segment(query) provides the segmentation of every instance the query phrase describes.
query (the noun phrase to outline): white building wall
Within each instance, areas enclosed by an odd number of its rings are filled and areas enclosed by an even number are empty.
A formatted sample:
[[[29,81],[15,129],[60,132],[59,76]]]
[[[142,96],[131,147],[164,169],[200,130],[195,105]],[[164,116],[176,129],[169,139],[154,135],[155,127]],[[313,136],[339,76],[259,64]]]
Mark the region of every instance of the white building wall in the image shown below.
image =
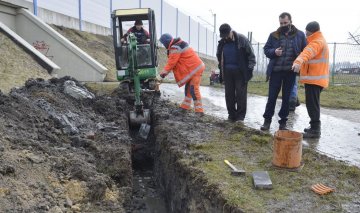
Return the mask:
[[[111,10],[120,9],[141,8],[150,8],[154,9],[156,18],[157,33],[158,39],[161,35],[161,33],[170,33],[175,37],[177,32],[179,38],[180,37],[186,41],[197,51],[203,54],[207,54],[211,56],[215,56],[217,40],[214,42],[212,30],[208,29],[206,34],[206,28],[200,23],[200,35],[198,34],[199,24],[196,17],[190,17],[190,28],[189,25],[189,16],[179,8],[177,17],[177,9],[165,0],[81,0],[81,26],[82,30],[94,33],[107,35],[111,33],[110,26],[111,28]],[[76,29],[80,29],[79,16],[79,0],[37,0],[38,6],[38,17],[42,19],[47,23],[59,25]],[[16,0],[29,3],[33,3],[33,0]],[[178,26],[176,26],[176,19],[178,16]]]

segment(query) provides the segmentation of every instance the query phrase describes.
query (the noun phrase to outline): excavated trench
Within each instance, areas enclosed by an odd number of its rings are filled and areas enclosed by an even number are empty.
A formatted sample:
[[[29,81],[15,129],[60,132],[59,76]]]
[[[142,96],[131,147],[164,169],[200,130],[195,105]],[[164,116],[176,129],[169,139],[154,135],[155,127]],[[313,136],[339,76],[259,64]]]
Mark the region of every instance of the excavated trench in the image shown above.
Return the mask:
[[[127,212],[235,212],[242,212],[238,209],[225,205],[226,201],[221,197],[215,189],[207,188],[205,179],[203,179],[200,171],[193,170],[181,163],[184,155],[193,155],[193,153],[187,153],[187,147],[193,143],[200,143],[209,136],[208,132],[201,133],[196,127],[198,125],[205,125],[197,117],[191,114],[185,115],[178,112],[177,106],[158,97],[154,98],[149,102],[149,95],[145,99],[145,105],[153,111],[151,113],[152,117],[151,130],[146,140],[139,136],[138,128],[129,132],[133,140],[132,149],[133,191],[130,204],[124,206]],[[206,160],[206,156],[196,156],[200,160]]]
[[[131,202],[125,204],[125,208],[127,212],[153,212],[164,213],[168,212],[166,208],[165,200],[161,193],[155,178],[154,171],[154,153],[155,141],[154,132],[150,131],[146,139],[139,136],[139,128],[134,128],[130,130],[130,135],[133,139],[131,151],[132,166],[133,172],[133,185],[132,191]]]

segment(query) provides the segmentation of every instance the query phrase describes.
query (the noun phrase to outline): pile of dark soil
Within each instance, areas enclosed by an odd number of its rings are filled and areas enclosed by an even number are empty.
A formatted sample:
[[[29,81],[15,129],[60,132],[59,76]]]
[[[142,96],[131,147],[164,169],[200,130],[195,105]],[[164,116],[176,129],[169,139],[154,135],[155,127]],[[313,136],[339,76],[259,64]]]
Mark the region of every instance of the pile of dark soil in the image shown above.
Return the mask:
[[[130,199],[132,186],[131,145],[132,140],[128,133],[127,118],[125,113],[129,107],[126,100],[116,95],[112,97],[97,97],[92,100],[77,100],[64,93],[64,82],[69,79],[76,82],[77,86],[82,87],[76,80],[66,77],[61,79],[53,79],[46,81],[39,79],[30,79],[23,88],[12,90],[9,96],[0,94],[0,163],[0,212],[124,212],[123,204]]]

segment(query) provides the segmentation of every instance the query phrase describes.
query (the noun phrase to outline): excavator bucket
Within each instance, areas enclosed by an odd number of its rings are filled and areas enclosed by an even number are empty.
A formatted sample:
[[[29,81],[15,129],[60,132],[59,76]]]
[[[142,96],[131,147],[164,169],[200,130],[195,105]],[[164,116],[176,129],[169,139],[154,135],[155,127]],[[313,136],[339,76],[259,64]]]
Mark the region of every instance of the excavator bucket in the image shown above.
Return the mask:
[[[129,121],[130,127],[139,127],[142,123],[150,124],[151,119],[150,114],[150,110],[148,109],[144,109],[143,112],[137,112],[136,110],[132,111],[129,112]]]

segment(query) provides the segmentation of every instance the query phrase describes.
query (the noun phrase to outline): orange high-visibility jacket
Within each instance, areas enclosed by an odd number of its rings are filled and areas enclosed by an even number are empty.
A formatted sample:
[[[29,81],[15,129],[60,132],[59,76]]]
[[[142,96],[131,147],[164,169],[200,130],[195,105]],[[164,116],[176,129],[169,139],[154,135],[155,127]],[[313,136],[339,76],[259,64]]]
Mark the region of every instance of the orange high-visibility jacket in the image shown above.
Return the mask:
[[[324,88],[328,87],[329,81],[329,50],[325,39],[320,31],[318,31],[307,37],[308,44],[294,62],[295,63],[301,65],[300,74],[300,83],[317,85]]]
[[[195,75],[201,75],[205,68],[205,66],[201,59],[191,47],[189,47],[187,43],[181,40],[171,45],[172,41],[169,46],[168,60],[166,66],[165,64],[164,70],[167,72],[173,71],[176,81],[179,87],[183,86],[185,84]]]

